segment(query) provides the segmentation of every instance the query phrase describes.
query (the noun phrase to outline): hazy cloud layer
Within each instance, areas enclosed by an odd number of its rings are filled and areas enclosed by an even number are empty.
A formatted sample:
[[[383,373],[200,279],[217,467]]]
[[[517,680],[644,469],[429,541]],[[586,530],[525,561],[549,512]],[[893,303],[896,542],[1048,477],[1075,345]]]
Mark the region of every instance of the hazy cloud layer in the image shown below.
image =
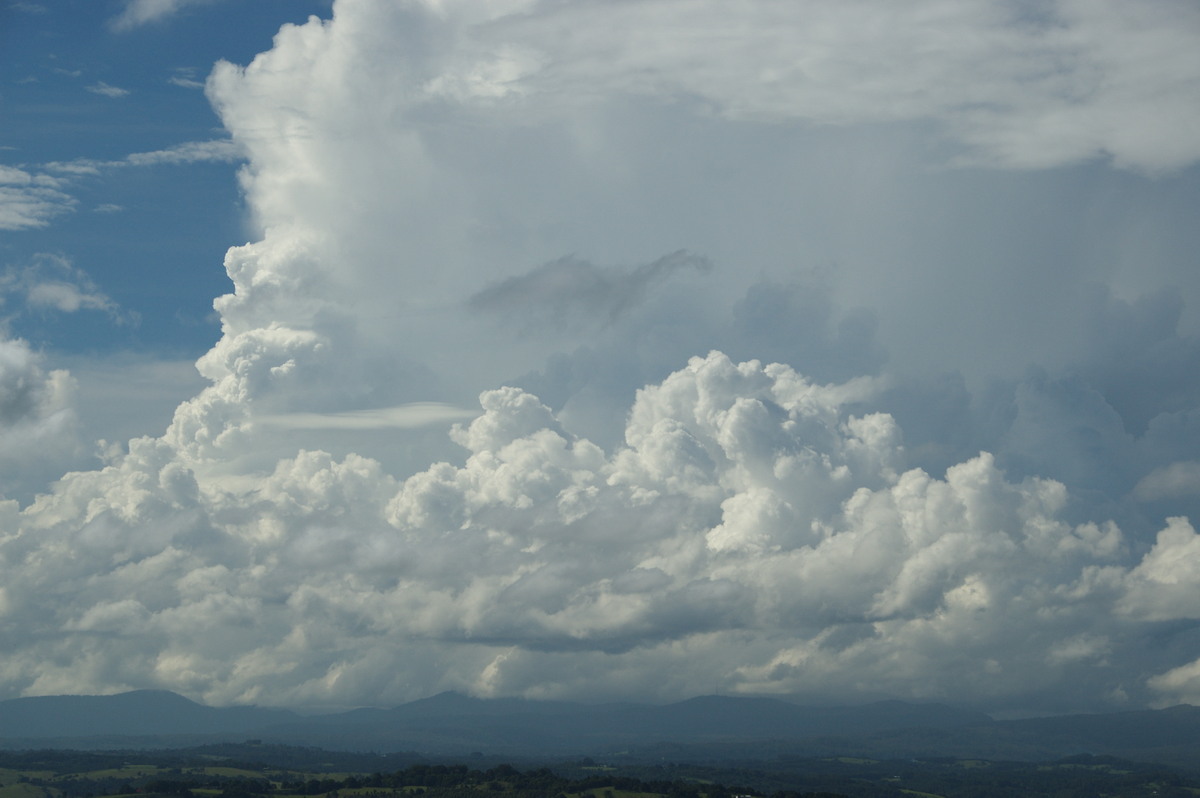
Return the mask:
[[[1200,700],[1200,541],[1195,532],[1200,415],[1193,238],[1154,202],[1191,184],[1200,42],[1195,9],[1187,2],[1014,4],[762,3],[434,3],[340,0],[331,19],[282,28],[271,50],[244,67],[218,64],[206,87],[233,141],[175,148],[142,160],[247,158],[239,175],[258,235],[224,259],[234,290],[215,300],[222,336],[197,365],[208,386],[178,407],[162,437],[134,439],[99,470],[69,473],[28,506],[0,502],[0,690],[9,695],[165,687],[216,703],[387,704],[453,687],[487,696],[673,698],[713,691],[849,700],[887,696],[972,702],[986,708],[1088,709]],[[10,433],[70,441],[68,377],[45,372],[27,345],[9,341]]]

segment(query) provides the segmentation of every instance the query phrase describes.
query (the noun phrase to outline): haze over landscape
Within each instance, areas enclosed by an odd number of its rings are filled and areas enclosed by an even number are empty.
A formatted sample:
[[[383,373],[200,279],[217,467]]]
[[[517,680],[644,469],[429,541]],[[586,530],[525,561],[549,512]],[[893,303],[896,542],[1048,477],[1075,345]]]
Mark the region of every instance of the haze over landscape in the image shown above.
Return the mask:
[[[1007,716],[1200,704],[1200,167],[1200,7],[1189,0],[945,0],[540,2],[536,0],[118,0],[0,1],[0,695],[0,699],[161,688],[206,704],[323,709],[395,705],[450,690],[477,697],[666,703],[700,695],[771,696],[803,703],[942,702]]]

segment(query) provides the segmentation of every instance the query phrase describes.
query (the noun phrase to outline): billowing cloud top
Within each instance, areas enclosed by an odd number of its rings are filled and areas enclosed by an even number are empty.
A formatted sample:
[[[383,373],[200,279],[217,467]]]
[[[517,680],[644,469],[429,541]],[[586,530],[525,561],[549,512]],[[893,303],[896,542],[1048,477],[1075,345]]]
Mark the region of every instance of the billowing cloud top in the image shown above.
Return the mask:
[[[137,440],[120,463],[98,472],[73,474],[27,509],[6,506],[5,559],[4,618],[17,647],[5,657],[7,678],[32,693],[168,684],[218,702],[324,703],[396,698],[445,685],[486,695],[681,695],[704,683],[732,691],[854,697],[868,683],[872,694],[998,701],[1071,690],[1070,700],[1134,693],[1169,700],[1194,696],[1194,664],[1184,661],[1139,684],[1148,628],[1200,618],[1200,538],[1185,519],[1172,519],[1140,557],[1114,523],[1069,523],[1065,486],[1042,478],[1009,481],[988,453],[957,464],[940,479],[906,465],[897,425],[887,414],[854,415],[845,409],[877,388],[872,382],[820,387],[783,365],[737,364],[714,352],[638,393],[624,443],[612,453],[565,433],[548,408],[515,387],[484,392],[482,415],[452,435],[470,454],[462,466],[439,463],[398,483],[370,459],[305,451],[281,462],[247,494],[205,488],[169,441]]]
[[[488,696],[677,698],[709,691],[850,700],[887,696],[963,701],[989,708],[1089,708],[1200,700],[1200,540],[1187,516],[1200,494],[1200,348],[1187,309],[1198,288],[1166,241],[1147,254],[1130,228],[1107,224],[1128,206],[1064,202],[1047,224],[1045,200],[1171,181],[1199,157],[1200,17],[1192,3],[859,2],[554,4],[338,0],[332,19],[286,27],[251,65],[218,64],[206,87],[232,138],[217,154],[245,153],[241,179],[260,237],[226,255],[233,292],[216,300],[223,335],[197,365],[211,385],[179,408],[163,436],[133,440],[100,470],[70,472],[29,505],[0,502],[0,690],[15,695],[167,687],[216,704],[388,704],[453,688]],[[47,371],[26,344],[5,340],[0,366],[0,440],[76,443],[68,375]]]

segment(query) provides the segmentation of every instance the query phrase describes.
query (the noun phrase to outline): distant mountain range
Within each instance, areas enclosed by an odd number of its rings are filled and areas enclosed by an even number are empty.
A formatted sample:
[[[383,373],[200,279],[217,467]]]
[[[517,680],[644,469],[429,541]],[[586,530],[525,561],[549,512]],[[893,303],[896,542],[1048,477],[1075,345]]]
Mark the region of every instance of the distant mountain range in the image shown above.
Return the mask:
[[[318,717],[254,707],[211,708],[166,691],[137,691],[117,695],[32,697],[0,702],[0,748],[159,748],[248,739],[345,751],[414,752],[431,755],[466,756],[473,752],[519,757],[599,756],[634,761],[728,761],[836,754],[883,758],[933,755],[1003,759],[1045,759],[1083,753],[1116,755],[1146,761],[1200,764],[1200,708],[1181,706],[1165,710],[998,721],[983,714],[936,704],[915,704],[893,701],[846,707],[808,707],[768,698],[706,696],[666,705],[600,704],[508,699],[482,700],[450,692],[387,709],[361,709]]]

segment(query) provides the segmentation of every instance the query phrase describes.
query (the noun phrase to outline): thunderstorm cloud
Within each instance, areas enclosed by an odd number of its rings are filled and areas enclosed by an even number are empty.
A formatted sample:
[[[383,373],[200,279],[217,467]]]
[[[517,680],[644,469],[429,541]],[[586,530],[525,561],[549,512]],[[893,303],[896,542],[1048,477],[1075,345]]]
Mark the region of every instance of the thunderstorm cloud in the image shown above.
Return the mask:
[[[214,704],[387,705],[452,688],[487,697],[672,699],[711,692],[847,701],[885,697],[958,701],[989,709],[1097,709],[1200,701],[1200,342],[1191,232],[1165,234],[1154,187],[1183,185],[1200,158],[1200,9],[1182,0],[1012,2],[601,2],[336,0],[331,18],[286,26],[250,64],[217,63],[204,89],[230,137],[129,156],[128,164],[238,161],[253,241],[229,248],[224,265],[233,289],[214,301],[221,335],[197,364],[205,387],[178,407],[164,432],[104,449],[102,466],[82,469],[77,383],[26,342],[0,329],[0,479],[9,498],[0,502],[0,696],[103,692],[159,686]],[[118,309],[80,270],[10,269],[0,283],[9,301],[64,312]],[[60,182],[12,167],[0,172],[0,228],[37,228],[71,207]],[[200,3],[134,1],[112,23],[119,31],[145,26]]]

